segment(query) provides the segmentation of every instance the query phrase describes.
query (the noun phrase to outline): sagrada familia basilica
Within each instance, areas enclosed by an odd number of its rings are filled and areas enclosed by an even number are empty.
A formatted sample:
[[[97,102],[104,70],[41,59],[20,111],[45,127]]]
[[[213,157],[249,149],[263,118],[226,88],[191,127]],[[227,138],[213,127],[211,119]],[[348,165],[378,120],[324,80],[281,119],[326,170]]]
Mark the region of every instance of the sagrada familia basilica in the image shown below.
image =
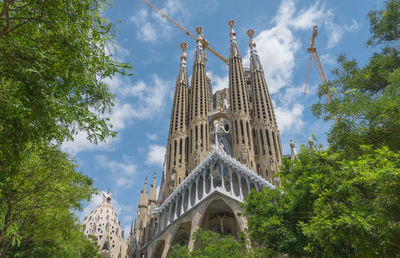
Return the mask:
[[[258,191],[265,187],[274,188],[279,182],[274,176],[282,159],[281,143],[273,106],[268,89],[263,69],[257,52],[252,30],[248,30],[250,53],[250,68],[244,68],[234,29],[235,22],[231,20],[228,24],[230,29],[229,72],[229,83],[228,88],[212,93],[211,81],[206,74],[206,60],[203,47],[205,42],[201,27],[197,28],[198,37],[193,62],[191,82],[189,85],[187,65],[186,43],[181,43],[182,53],[176,83],[175,93],[172,108],[168,140],[160,188],[157,196],[156,172],[148,195],[147,188],[147,178],[139,200],[136,220],[125,242],[116,215],[110,204],[111,195],[105,193],[103,203],[85,219],[83,232],[87,235],[92,234],[97,236],[98,243],[103,254],[109,257],[166,257],[171,247],[176,244],[187,245],[190,250],[194,247],[192,235],[197,228],[218,232],[222,235],[230,234],[236,236],[247,227],[246,217],[240,216],[240,204],[251,190]]]

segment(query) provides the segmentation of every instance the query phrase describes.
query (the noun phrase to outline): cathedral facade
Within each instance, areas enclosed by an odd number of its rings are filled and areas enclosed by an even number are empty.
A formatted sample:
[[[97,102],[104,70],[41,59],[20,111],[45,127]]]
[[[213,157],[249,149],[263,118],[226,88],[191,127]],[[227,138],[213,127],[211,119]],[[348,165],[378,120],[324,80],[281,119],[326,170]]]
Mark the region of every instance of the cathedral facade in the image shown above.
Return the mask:
[[[166,257],[171,247],[175,244],[187,245],[192,250],[194,243],[191,235],[198,228],[236,236],[246,229],[247,221],[241,214],[239,205],[251,190],[259,190],[264,187],[273,188],[278,182],[272,176],[276,173],[282,158],[282,152],[279,132],[272,103],[259,57],[257,53],[253,30],[248,30],[250,53],[250,68],[244,68],[234,29],[234,20],[228,22],[230,29],[229,70],[229,86],[225,89],[212,93],[211,82],[206,73],[206,60],[203,47],[206,42],[200,27],[196,30],[198,34],[193,63],[191,82],[189,83],[187,64],[186,43],[181,44],[182,52],[180,65],[178,71],[170,121],[169,135],[159,193],[156,190],[156,173],[149,194],[147,194],[147,181],[141,193],[138,210],[133,232],[134,244],[129,245],[127,252],[130,257]]]

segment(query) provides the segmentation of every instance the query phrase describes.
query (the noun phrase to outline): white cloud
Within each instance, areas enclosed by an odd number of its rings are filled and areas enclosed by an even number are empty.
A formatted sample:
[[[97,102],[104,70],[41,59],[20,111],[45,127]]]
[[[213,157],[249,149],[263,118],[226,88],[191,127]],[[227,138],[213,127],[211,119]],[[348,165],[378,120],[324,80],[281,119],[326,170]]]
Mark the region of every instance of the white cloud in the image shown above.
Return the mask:
[[[103,155],[96,155],[96,161],[101,167],[110,171],[113,180],[117,187],[125,188],[128,189],[132,187],[135,181],[135,177],[137,172],[137,165],[133,164],[127,156],[123,155],[123,162],[118,162],[110,160],[107,156]]]
[[[293,109],[282,107],[276,107],[275,112],[276,110],[276,116],[279,128],[282,133],[293,132],[296,130],[300,130],[304,125],[304,123],[302,119],[302,115],[304,110],[304,106],[300,104],[296,104],[291,108]]]
[[[325,24],[329,31],[329,36],[328,43],[326,48],[328,49],[333,47],[337,45],[338,43],[342,38],[345,32],[350,32],[358,29],[359,25],[356,20],[352,20],[352,24],[350,25],[340,25],[336,24],[329,20],[325,22]]]
[[[352,31],[358,28],[358,23],[354,20],[350,26],[345,25],[341,26],[333,22],[334,14],[318,2],[301,10],[297,10],[293,0],[283,0],[277,14],[272,20],[273,24],[273,28],[260,31],[255,38],[260,59],[263,66],[270,93],[274,94],[284,87],[290,86],[292,82],[295,62],[295,56],[299,50],[303,48],[300,39],[296,37],[295,32],[306,30],[311,32],[313,25],[323,25],[327,27],[329,32],[328,47],[332,47],[338,43],[342,37],[344,32]],[[244,66],[248,67],[250,54],[248,49],[244,62]]]
[[[91,143],[87,138],[87,133],[83,131],[79,131],[74,137],[74,141],[65,141],[62,145],[62,149],[67,152],[71,153],[72,155],[76,155],[80,152],[84,151],[97,150],[110,150],[113,148],[113,144],[120,141],[120,136],[117,135],[115,138],[107,138],[104,142],[100,142],[97,144]],[[109,115],[105,115],[111,120],[108,123],[112,125],[112,130],[116,131],[120,131],[124,129],[128,126],[132,124],[134,116],[134,111],[133,107],[129,104],[125,104],[119,105],[117,104]]]
[[[293,31],[310,29],[315,22],[328,18],[327,11],[317,3],[308,8],[297,11],[293,0],[286,0],[282,2],[277,14],[273,19],[275,26],[270,29],[261,31],[255,38],[257,48],[264,70],[271,94],[278,92],[283,87],[290,85],[293,75],[293,71],[295,63],[295,55],[301,46],[301,41],[293,35]],[[249,66],[249,50],[244,61],[245,66]]]
[[[135,15],[131,16],[130,21],[136,25],[137,31],[136,37],[139,40],[147,42],[154,42],[161,39],[170,39],[172,30],[173,29],[169,23],[157,13],[147,7],[146,7],[139,10]],[[190,12],[186,9],[181,1],[173,0],[168,0],[164,2],[164,6],[160,8],[161,10],[169,16],[173,16],[179,14],[180,18],[184,18],[190,16]],[[178,17],[174,17],[175,20]]]
[[[158,138],[157,134],[146,134],[146,136],[149,140],[153,141],[157,139]]]
[[[79,216],[80,220],[82,221],[89,215],[92,210],[96,209],[98,205],[100,205],[103,199],[102,193],[101,192],[97,194],[95,194],[93,195],[90,201],[86,207],[84,208]]]
[[[160,165],[158,166],[162,167],[164,160],[165,153],[166,149],[164,146],[156,145],[150,145],[149,148],[146,159],[146,164],[150,165],[153,164]]]
[[[320,56],[321,60],[321,61],[323,64],[327,64],[332,65],[336,63],[336,59],[329,54],[324,54]]]
[[[213,85],[213,93],[217,92],[216,91],[224,89],[229,87],[229,80],[228,75],[224,76],[225,77],[220,77],[217,75],[209,71],[208,70],[207,75],[211,80]]]
[[[125,99],[129,98],[129,103],[134,103],[130,112],[132,118],[141,120],[146,119],[151,119],[162,111],[161,107],[165,104],[168,93],[169,92],[168,83],[160,79],[157,75],[153,75],[153,79],[151,83],[147,83],[141,80],[134,85],[130,85],[126,82],[124,83],[113,83],[113,90],[116,95],[122,99]]]

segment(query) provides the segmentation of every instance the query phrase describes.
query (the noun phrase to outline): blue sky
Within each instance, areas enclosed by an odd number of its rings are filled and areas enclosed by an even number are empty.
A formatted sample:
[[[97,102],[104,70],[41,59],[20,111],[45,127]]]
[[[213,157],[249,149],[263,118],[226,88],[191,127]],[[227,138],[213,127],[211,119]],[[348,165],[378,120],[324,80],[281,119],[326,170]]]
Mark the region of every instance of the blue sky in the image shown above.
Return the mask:
[[[312,32],[313,25],[319,25],[319,32],[316,43],[328,79],[332,78],[330,71],[335,68],[336,58],[341,52],[355,58],[363,65],[371,55],[374,49],[366,48],[365,43],[369,37],[369,28],[366,15],[369,10],[382,8],[384,1],[360,0],[311,1],[279,0],[262,1],[170,0],[163,1],[153,0],[154,4],[165,11],[179,23],[195,34],[195,27],[202,25],[205,36],[212,48],[224,56],[228,58],[229,44],[229,28],[226,23],[231,19],[236,20],[236,34],[244,64],[248,64],[249,49],[246,31],[250,28],[255,29],[255,39],[259,55],[264,68],[268,85],[274,105],[280,131],[284,154],[289,154],[289,140],[293,139],[297,147],[307,142],[310,135],[314,134],[321,143],[326,145],[326,133],[331,124],[316,119],[311,112],[311,105],[317,101],[316,90],[320,81],[314,62],[311,69],[309,94],[305,96],[303,92],[306,76],[308,57],[307,49]],[[117,25],[117,47],[110,47],[110,52],[116,55],[118,59],[133,64],[133,76],[129,78],[114,77],[107,80],[111,90],[115,94],[117,103],[113,111],[109,116],[118,136],[98,145],[90,144],[83,133],[76,134],[75,141],[64,143],[63,149],[72,153],[80,166],[80,170],[94,179],[94,185],[103,192],[108,187],[113,195],[113,205],[119,216],[122,228],[127,230],[131,222],[135,217],[140,191],[143,187],[145,176],[151,181],[154,170],[157,170],[157,184],[159,184],[167,139],[172,100],[181,51],[178,45],[185,40],[188,44],[188,63],[189,77],[191,72],[195,42],[176,28],[167,23],[139,0],[115,0],[112,8],[105,11],[104,15]],[[226,65],[212,54],[208,54],[207,71],[213,82],[214,91],[228,86],[228,70]],[[101,202],[102,196],[93,196],[91,202],[84,204],[83,217]]]

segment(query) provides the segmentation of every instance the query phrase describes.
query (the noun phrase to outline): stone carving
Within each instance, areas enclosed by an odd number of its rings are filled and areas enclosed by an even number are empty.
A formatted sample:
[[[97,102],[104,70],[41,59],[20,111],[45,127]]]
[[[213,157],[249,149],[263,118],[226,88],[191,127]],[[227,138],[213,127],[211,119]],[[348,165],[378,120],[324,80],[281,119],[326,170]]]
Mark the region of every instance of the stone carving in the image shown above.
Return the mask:
[[[199,155],[197,150],[196,149],[193,153],[192,160],[192,167],[194,168],[198,163],[199,159]]]
[[[248,151],[247,147],[243,144],[241,146],[239,159],[241,163],[246,164],[247,164],[248,160]]]
[[[224,147],[224,145],[221,141],[218,146],[219,150],[223,151],[224,152],[225,152]]]
[[[197,178],[201,176],[203,172],[211,167],[220,159],[222,163],[225,167],[230,167],[239,175],[248,179],[261,187],[275,188],[275,186],[251,170],[247,167],[236,160],[226,153],[217,149],[212,151],[206,158],[202,160],[200,164],[196,167],[193,170],[184,180],[166,199],[159,207],[154,210],[154,212],[160,214],[167,209],[172,202],[181,195],[181,193],[186,191],[189,187]]]

